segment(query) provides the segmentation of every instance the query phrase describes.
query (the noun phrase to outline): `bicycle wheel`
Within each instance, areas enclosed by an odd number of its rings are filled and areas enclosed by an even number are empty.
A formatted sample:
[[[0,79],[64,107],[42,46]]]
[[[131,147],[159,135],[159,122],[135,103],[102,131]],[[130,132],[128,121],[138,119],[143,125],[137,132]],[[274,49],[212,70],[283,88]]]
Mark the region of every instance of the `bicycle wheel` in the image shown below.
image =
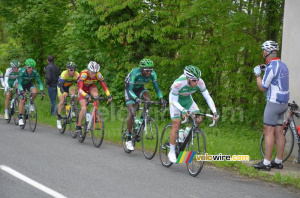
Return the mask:
[[[75,106],[71,106],[70,110],[69,125],[69,130],[72,137],[72,138],[76,138],[77,137],[76,128],[78,117],[78,110],[77,106],[73,105]]]
[[[149,117],[149,120],[147,121],[145,126],[141,129],[142,131],[141,136],[142,148],[145,158],[151,160],[155,155],[157,150],[158,138],[158,131],[157,126],[155,122],[152,118]]]
[[[12,117],[14,113],[14,103],[11,104],[11,100],[9,104],[8,115],[8,119],[6,120],[8,124],[9,123],[10,123]]]
[[[64,133],[66,129],[67,121],[69,117],[69,114],[66,110],[66,105],[64,105],[61,112],[61,129],[59,129],[59,131],[61,134],[65,134]]]
[[[82,136],[80,139],[78,136],[78,141],[81,143],[83,143],[84,139],[85,140],[87,132],[87,127],[88,123],[85,119],[84,117],[84,125],[83,129]]]
[[[96,148],[99,148],[103,141],[105,129],[104,120],[102,113],[98,110],[95,112],[95,116],[93,116],[93,120],[91,126],[91,134],[93,143]]]
[[[289,157],[291,154],[293,150],[294,144],[294,136],[292,130],[290,126],[288,126],[288,128],[283,130],[283,133],[285,137],[285,148],[284,150],[282,163],[286,161]],[[265,142],[264,133],[262,133],[260,141],[260,146],[261,154],[264,159],[265,156]],[[272,154],[271,159],[275,159],[277,151],[276,142],[275,142]]]
[[[195,129],[195,131],[193,131],[193,138],[191,135],[190,140],[187,146],[187,151],[190,151],[194,153],[193,158],[188,161],[190,162],[186,164],[187,166],[188,171],[190,175],[196,177],[201,171],[203,167],[205,161],[203,161],[197,160],[197,155],[205,155],[206,151],[206,141],[205,136],[202,130],[200,129]]]
[[[163,130],[162,134],[161,135],[159,150],[159,154],[160,160],[163,166],[166,167],[170,167],[173,163],[169,161],[168,154],[170,150],[170,137],[171,133],[172,125],[170,122],[169,124],[167,124]]]
[[[19,112],[19,101],[20,100],[16,99],[13,104],[14,108],[14,115],[13,113],[14,121],[15,125],[18,125],[18,120],[19,120],[18,116]]]
[[[35,103],[31,103],[33,104],[29,104],[28,113],[29,126],[32,133],[33,132],[34,132],[36,128],[37,122],[37,111]]]
[[[130,153],[133,151],[127,149],[126,144],[126,143],[128,139],[127,132],[128,134],[127,126],[127,122],[129,115],[127,115],[124,119],[123,121],[121,135],[123,148],[125,152],[129,154]]]

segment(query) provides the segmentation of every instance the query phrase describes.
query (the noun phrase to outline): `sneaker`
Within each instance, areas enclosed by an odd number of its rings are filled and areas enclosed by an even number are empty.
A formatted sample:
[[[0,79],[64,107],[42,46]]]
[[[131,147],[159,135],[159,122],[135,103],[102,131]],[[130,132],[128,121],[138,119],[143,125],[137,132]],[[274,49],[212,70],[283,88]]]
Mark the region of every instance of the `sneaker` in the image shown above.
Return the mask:
[[[176,154],[172,152],[169,152],[168,157],[170,161],[170,162],[175,163],[177,162]]]
[[[5,113],[4,116],[5,120],[8,120],[9,118],[9,117],[8,113]]]
[[[267,165],[264,164],[263,161],[260,161],[260,162],[256,164],[252,164],[252,166],[256,169],[260,170],[269,171],[271,170],[271,164]]]
[[[73,117],[77,117],[76,116],[75,112],[72,112],[71,116]]]
[[[19,119],[19,125],[22,126],[24,125],[24,123],[23,119]]]
[[[76,126],[76,130],[77,136],[78,138],[82,138],[82,130],[81,126]]]
[[[134,151],[134,147],[133,146],[132,141],[127,141],[126,144],[127,149],[131,151]]]
[[[273,161],[272,159],[271,164],[271,168],[283,169],[283,164],[281,163],[277,164],[274,159]]]
[[[62,129],[61,120],[57,120],[57,127],[58,129]]]

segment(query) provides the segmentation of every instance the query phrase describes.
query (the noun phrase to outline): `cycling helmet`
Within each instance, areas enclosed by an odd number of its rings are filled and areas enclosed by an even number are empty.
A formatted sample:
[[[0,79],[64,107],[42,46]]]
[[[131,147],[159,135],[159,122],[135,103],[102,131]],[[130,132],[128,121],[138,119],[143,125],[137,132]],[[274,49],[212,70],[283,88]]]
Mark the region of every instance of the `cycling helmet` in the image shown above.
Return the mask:
[[[10,63],[11,67],[17,67],[18,68],[20,66],[20,62],[16,60],[12,60]]]
[[[87,67],[88,70],[92,72],[98,72],[100,70],[100,66],[97,62],[93,61],[90,61]]]
[[[73,62],[68,62],[67,64],[67,68],[72,69],[76,69],[77,67],[77,65]]]
[[[269,40],[270,41],[266,41],[262,44],[261,48],[264,50],[269,51],[267,52],[278,51],[279,49],[279,47],[277,43],[273,41]]]
[[[35,67],[36,65],[36,63],[34,59],[30,58],[29,58],[25,61],[25,65],[29,67]]]
[[[201,72],[197,67],[190,65],[189,65],[184,68],[184,72],[185,76],[189,78],[190,79],[199,79],[201,76]]]
[[[139,65],[141,68],[154,67],[154,64],[152,60],[148,59],[142,59],[139,64]]]

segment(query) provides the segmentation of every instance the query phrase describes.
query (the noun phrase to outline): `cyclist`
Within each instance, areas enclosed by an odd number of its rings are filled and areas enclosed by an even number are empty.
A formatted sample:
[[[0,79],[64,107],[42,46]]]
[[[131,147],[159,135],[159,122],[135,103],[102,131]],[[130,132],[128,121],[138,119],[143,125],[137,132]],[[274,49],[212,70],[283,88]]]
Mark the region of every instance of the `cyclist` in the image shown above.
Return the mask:
[[[128,132],[127,133],[128,139],[126,143],[127,150],[134,150],[134,148],[131,139],[132,135],[131,132],[133,121],[135,114],[135,108],[134,104],[141,104],[141,98],[146,101],[150,101],[150,95],[148,90],[143,86],[148,82],[152,81],[155,91],[163,106],[165,106],[166,103],[164,99],[161,91],[158,84],[156,72],[153,70],[154,64],[152,60],[148,59],[142,59],[139,64],[140,67],[132,69],[130,73],[127,76],[125,80],[125,93],[126,105],[128,109],[129,115],[127,123],[127,128]]]
[[[5,92],[6,96],[5,103],[5,112],[4,117],[7,121],[8,117],[8,113],[9,101],[11,96],[11,92],[10,89],[14,87],[18,88],[18,82],[19,70],[20,62],[16,60],[12,60],[10,64],[12,66],[8,68],[7,69],[5,75],[4,81],[5,87]]]
[[[289,91],[289,71],[287,67],[277,56],[277,52],[279,51],[279,47],[277,43],[273,41],[266,41],[261,46],[264,59],[266,63],[265,73],[262,79],[261,74],[261,69],[259,65],[254,68],[254,73],[256,76],[257,86],[261,91],[266,92],[266,96],[267,102],[264,112],[264,128],[263,132],[265,137],[265,159],[257,164],[253,165],[256,169],[269,171],[273,168],[283,169],[282,163],[283,155],[285,144],[285,138],[282,132],[283,128],[284,112],[288,109]],[[276,158],[271,161],[273,147],[275,142],[276,142],[277,149]]]
[[[40,76],[38,72],[35,68],[36,64],[35,60],[31,58],[28,58],[25,62],[25,67],[21,68],[19,72],[18,82],[19,94],[25,96],[26,91],[30,91],[32,93],[37,93],[37,89],[33,82],[33,79],[37,79],[36,80],[39,86],[39,88],[43,96],[45,95],[43,91],[43,85],[41,81]],[[23,114],[24,113],[22,113],[24,109],[25,99],[21,98],[20,97],[19,108],[19,125],[24,125]],[[33,94],[33,101],[36,97],[36,94]]]
[[[170,138],[170,151],[168,155],[169,159],[172,163],[176,163],[177,159],[176,160],[175,148],[177,133],[180,128],[181,122],[180,116],[184,118],[191,115],[189,113],[199,113],[199,109],[197,105],[194,101],[191,95],[195,92],[199,90],[202,94],[214,115],[213,119],[217,120],[219,116],[218,116],[214,102],[206,88],[204,81],[200,78],[201,76],[201,72],[196,66],[189,65],[184,68],[184,74],[180,76],[177,80],[176,79],[171,87],[171,90],[169,94],[170,114],[172,121],[172,128]],[[198,126],[199,126],[203,118],[199,117],[197,120]]]
[[[77,65],[73,62],[68,62],[67,65],[67,70],[64,70],[59,77],[57,85],[57,93],[59,100],[58,108],[57,113],[57,128],[60,129],[62,128],[61,123],[61,114],[63,106],[64,99],[70,92],[73,96],[74,95],[76,91],[76,86],[75,88],[74,84],[77,83],[77,78],[79,77],[79,73],[76,71]]]
[[[98,80],[100,83],[104,91],[108,98],[109,103],[112,99],[112,98],[104,80],[104,79],[103,75],[99,72],[100,68],[100,66],[97,62],[93,61],[90,61],[88,65],[86,70],[81,71],[77,80],[77,85],[79,98],[79,102],[81,106],[81,110],[79,114],[78,123],[77,121],[76,131],[79,138],[83,137],[82,136],[82,130],[81,125],[84,117],[87,111],[87,100],[91,100],[90,95],[95,98],[96,97],[98,97],[98,90],[95,84]]]

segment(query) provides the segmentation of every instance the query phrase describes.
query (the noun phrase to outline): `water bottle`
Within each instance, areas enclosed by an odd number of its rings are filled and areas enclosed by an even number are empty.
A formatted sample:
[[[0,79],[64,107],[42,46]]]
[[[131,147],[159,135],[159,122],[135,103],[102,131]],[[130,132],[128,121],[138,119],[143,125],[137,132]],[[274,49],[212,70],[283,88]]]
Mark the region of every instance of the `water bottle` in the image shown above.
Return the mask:
[[[141,124],[139,119],[137,118],[136,117],[134,122],[135,124],[135,129],[138,130],[140,125]]]
[[[300,138],[300,124],[297,128],[298,134]]]
[[[66,105],[66,115],[68,115],[70,109],[70,105]]]
[[[185,128],[183,135],[185,139],[187,137],[189,133],[191,128],[190,127],[186,127],[186,130]]]
[[[13,108],[14,99],[11,100],[10,108]]]
[[[91,115],[88,111],[86,114],[86,121],[90,121]]]
[[[179,131],[179,138],[178,138],[180,143],[184,142],[184,131],[185,130],[181,129]]]

